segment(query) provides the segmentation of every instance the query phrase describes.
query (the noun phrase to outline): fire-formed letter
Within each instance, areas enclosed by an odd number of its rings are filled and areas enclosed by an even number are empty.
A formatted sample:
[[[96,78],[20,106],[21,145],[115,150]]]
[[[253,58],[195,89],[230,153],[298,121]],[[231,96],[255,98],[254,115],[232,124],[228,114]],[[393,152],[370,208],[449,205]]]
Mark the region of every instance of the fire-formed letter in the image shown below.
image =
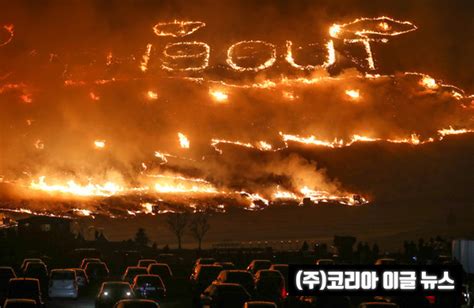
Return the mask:
[[[205,69],[209,64],[210,46],[203,42],[178,42],[176,43],[171,43],[166,45],[163,51],[164,59],[163,58],[162,68],[169,71],[199,71]]]
[[[243,72],[248,71],[258,72],[259,71],[270,67],[276,62],[276,49],[274,45],[263,41],[241,41],[230,46],[227,52],[227,59],[226,61],[231,68],[237,71]]]

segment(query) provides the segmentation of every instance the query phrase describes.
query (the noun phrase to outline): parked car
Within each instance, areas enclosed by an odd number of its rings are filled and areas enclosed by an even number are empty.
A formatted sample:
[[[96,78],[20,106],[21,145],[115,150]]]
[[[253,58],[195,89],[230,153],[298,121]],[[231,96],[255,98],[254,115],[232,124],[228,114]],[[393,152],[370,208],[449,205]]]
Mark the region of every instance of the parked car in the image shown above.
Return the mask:
[[[298,303],[297,307],[312,307],[310,308],[317,307],[328,307],[347,308],[351,308],[355,307],[351,302],[350,298],[346,296],[301,296],[297,297]]]
[[[100,283],[104,281],[108,278],[109,274],[109,270],[107,266],[104,262],[90,262],[86,264],[85,270],[86,274],[90,282]]]
[[[79,288],[83,288],[87,286],[89,284],[89,280],[86,273],[84,269],[80,268],[72,268],[72,270],[74,270],[76,274],[76,281]]]
[[[269,269],[272,264],[270,260],[253,260],[249,265],[247,268],[247,272],[248,271],[253,275],[254,275],[260,270],[265,269]]]
[[[4,301],[6,294],[8,288],[9,280],[13,278],[17,278],[15,272],[12,267],[0,267],[0,305]]]
[[[398,305],[393,303],[375,302],[364,302],[366,303],[362,303],[357,307],[362,308],[399,308],[399,306]]]
[[[7,294],[7,300],[20,299],[29,299],[34,301],[39,306],[43,306],[42,295],[39,280],[34,278],[12,278],[9,282]]]
[[[336,262],[332,259],[319,259],[316,261],[316,265],[334,265],[335,263]]]
[[[156,302],[151,300],[141,299],[124,299],[126,300],[121,300],[115,304],[114,308],[158,308],[161,306]]]
[[[281,273],[284,279],[285,283],[285,287],[287,290],[288,282],[288,264],[274,264],[268,269],[273,270],[275,270]]]
[[[148,274],[157,275],[159,275],[165,284],[166,285],[169,283],[173,276],[173,274],[171,268],[167,265],[169,264],[161,263],[153,263],[155,264],[150,264],[147,269]]]
[[[85,269],[88,263],[93,262],[97,263],[98,262],[102,262],[101,259],[97,258],[83,258],[81,262],[80,268]]]
[[[392,258],[381,258],[376,260],[375,265],[392,265],[396,264],[396,260]]]
[[[147,269],[148,268],[142,267],[131,266],[127,267],[121,279],[123,281],[125,281],[131,284],[136,276],[142,274],[148,274]]]
[[[50,274],[48,294],[50,298],[72,298],[76,299],[78,296],[78,286],[76,278],[76,271],[69,269],[53,269]]]
[[[112,282],[106,282],[102,283],[101,287],[95,301],[95,308],[105,308],[112,307],[118,302],[123,299],[134,299],[134,294],[129,283],[120,281],[116,281]]]
[[[28,262],[25,268],[23,273],[23,277],[28,278],[35,278],[39,280],[41,291],[42,289],[45,293],[47,291],[48,279],[48,271],[47,267],[44,263],[40,262]]]
[[[213,258],[198,258],[195,262],[193,267],[193,271],[199,265],[210,265],[215,263],[217,261]]]
[[[2,307],[5,308],[36,308],[41,306],[37,304],[35,300],[27,299],[8,299]]]
[[[254,279],[251,273],[247,271],[243,270],[222,270],[215,281],[222,283],[236,283],[242,285],[250,295],[254,293],[255,286]]]
[[[148,268],[148,267],[150,264],[154,264],[158,262],[157,261],[153,259],[140,259],[138,262],[137,266],[139,267],[143,267]]]
[[[25,258],[22,263],[21,267],[20,268],[20,272],[24,272],[25,269],[27,264],[30,263],[45,263],[39,258]]]
[[[134,277],[132,288],[136,296],[140,298],[149,299],[162,300],[166,295],[166,288],[160,276],[156,275],[145,274],[141,274]]]
[[[255,275],[255,295],[256,299],[261,300],[270,301],[278,303],[282,302],[286,297],[287,293],[285,288],[284,279],[280,272],[275,270],[259,270]]]
[[[200,296],[203,291],[215,280],[221,271],[223,267],[216,265],[206,265],[199,264],[195,268],[190,278],[190,282],[191,284],[193,301],[194,305],[198,305]]]
[[[240,284],[228,283],[224,283],[214,282],[204,290],[200,297],[202,306],[207,306],[211,308],[239,308],[243,307],[244,303],[250,300],[250,295]]]
[[[213,264],[222,266],[223,270],[230,270],[235,269],[235,264],[232,262],[216,262]]]

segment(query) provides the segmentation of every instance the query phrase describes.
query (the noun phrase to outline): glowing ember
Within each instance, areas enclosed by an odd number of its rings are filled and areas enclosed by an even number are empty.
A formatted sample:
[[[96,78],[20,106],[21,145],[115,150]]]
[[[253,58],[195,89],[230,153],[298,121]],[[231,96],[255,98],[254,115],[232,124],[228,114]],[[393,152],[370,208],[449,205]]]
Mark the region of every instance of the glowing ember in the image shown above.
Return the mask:
[[[143,213],[147,214],[151,214],[154,215],[153,210],[154,205],[151,203],[145,202],[147,203],[142,203],[141,205],[143,209]]]
[[[87,216],[85,217],[91,216],[92,212],[90,210],[84,209],[73,209],[73,212],[78,215],[81,216]]]
[[[272,150],[272,145],[264,141],[259,141],[257,144],[257,148],[261,150],[268,151]]]
[[[94,92],[90,92],[89,95],[89,96],[93,101],[97,101],[100,100],[100,97],[96,94]]]
[[[384,31],[389,31],[391,29],[390,25],[386,22],[380,22],[378,25],[379,28]]]
[[[438,87],[438,86],[435,79],[429,76],[424,76],[421,81],[420,84],[429,89],[437,89]]]
[[[158,95],[157,92],[150,90],[148,91],[147,92],[147,98],[151,100],[154,100],[158,99]]]
[[[95,140],[94,143],[95,148],[100,149],[104,149],[106,145],[106,141],[104,140]]]
[[[228,94],[220,90],[212,90],[212,88],[209,92],[212,97],[213,97],[216,102],[226,102],[228,99]]]
[[[14,26],[11,24],[7,25],[3,25],[1,29],[2,29],[8,33],[8,37],[5,41],[1,42],[0,43],[0,47],[6,45],[11,42],[12,38],[13,40],[14,32]]]
[[[146,72],[148,69],[148,64],[150,59],[150,55],[152,47],[152,44],[147,44],[145,52],[142,57],[142,61],[140,63],[140,69],[142,72]]]
[[[283,91],[283,93],[282,94],[285,99],[292,101],[296,99],[298,97],[296,96],[295,96],[293,92],[289,91]]]
[[[346,89],[345,94],[351,98],[351,99],[356,100],[360,98],[360,94],[359,90],[355,89],[349,89],[351,90],[347,90]]]
[[[35,148],[39,150],[43,150],[44,148],[44,144],[42,140],[38,139],[37,139],[34,144]]]
[[[184,149],[188,149],[190,146],[190,142],[188,138],[183,134],[179,132],[178,135],[180,147]]]

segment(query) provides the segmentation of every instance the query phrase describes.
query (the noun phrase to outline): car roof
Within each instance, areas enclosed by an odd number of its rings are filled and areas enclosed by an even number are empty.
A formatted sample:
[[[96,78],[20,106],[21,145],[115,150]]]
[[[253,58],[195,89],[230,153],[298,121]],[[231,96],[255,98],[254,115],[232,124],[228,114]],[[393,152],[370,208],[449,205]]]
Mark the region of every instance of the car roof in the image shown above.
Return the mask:
[[[27,282],[34,283],[32,282],[39,283],[39,280],[35,278],[30,278],[22,277],[20,278],[14,278],[10,279],[10,283],[13,282]]]
[[[229,283],[225,282],[227,283],[221,282],[214,282],[216,283],[212,283],[217,287],[223,288],[227,288],[234,287],[243,288],[241,284],[235,283]]]
[[[124,285],[129,286],[131,285],[127,282],[121,281],[107,281],[102,283],[103,286],[108,285],[106,286],[120,285]]]
[[[169,265],[166,263],[152,263],[154,264],[150,264],[149,266],[154,267],[168,267],[169,269]]]
[[[221,272],[236,273],[238,272],[239,273],[251,274],[249,272],[245,270],[235,269],[231,269],[229,270],[224,270]]]
[[[76,271],[73,269],[69,269],[69,268],[67,269],[52,269],[51,272],[72,272]]]
[[[138,277],[142,277],[147,278],[145,277],[158,278],[162,278],[158,275],[152,274],[140,274],[135,276],[136,278]]]
[[[222,266],[221,265],[213,264],[200,264],[196,267],[199,268],[222,268]]]

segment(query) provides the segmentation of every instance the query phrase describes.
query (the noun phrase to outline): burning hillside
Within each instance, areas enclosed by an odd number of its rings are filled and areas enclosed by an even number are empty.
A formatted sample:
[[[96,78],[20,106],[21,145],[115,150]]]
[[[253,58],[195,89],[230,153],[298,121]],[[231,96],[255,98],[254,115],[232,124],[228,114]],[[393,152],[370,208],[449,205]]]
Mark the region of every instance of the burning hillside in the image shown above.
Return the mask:
[[[2,149],[0,172],[6,207],[12,209],[25,208],[23,201],[28,201],[26,210],[89,215],[94,212],[104,212],[114,216],[117,210],[133,215],[158,211],[169,211],[181,207],[198,209],[204,206],[222,210],[233,204],[254,210],[275,203],[301,203],[305,200],[318,204],[364,205],[374,198],[363,191],[352,191],[318,166],[318,162],[302,157],[294,148],[300,144],[331,149],[350,147],[356,143],[379,142],[401,144],[412,147],[441,141],[449,136],[474,132],[474,97],[457,87],[420,72],[396,72],[387,75],[379,69],[375,48],[417,33],[415,22],[397,20],[390,17],[374,17],[324,25],[325,36],[315,41],[297,41],[288,37],[277,42],[260,39],[231,40],[224,51],[214,47],[215,39],[205,31],[210,27],[206,20],[160,20],[140,31],[148,33],[146,42],[133,50],[118,43],[74,50],[69,46],[28,46],[22,32],[7,20],[0,31],[0,51],[1,59],[0,82]],[[12,62],[5,56],[20,53]]]

